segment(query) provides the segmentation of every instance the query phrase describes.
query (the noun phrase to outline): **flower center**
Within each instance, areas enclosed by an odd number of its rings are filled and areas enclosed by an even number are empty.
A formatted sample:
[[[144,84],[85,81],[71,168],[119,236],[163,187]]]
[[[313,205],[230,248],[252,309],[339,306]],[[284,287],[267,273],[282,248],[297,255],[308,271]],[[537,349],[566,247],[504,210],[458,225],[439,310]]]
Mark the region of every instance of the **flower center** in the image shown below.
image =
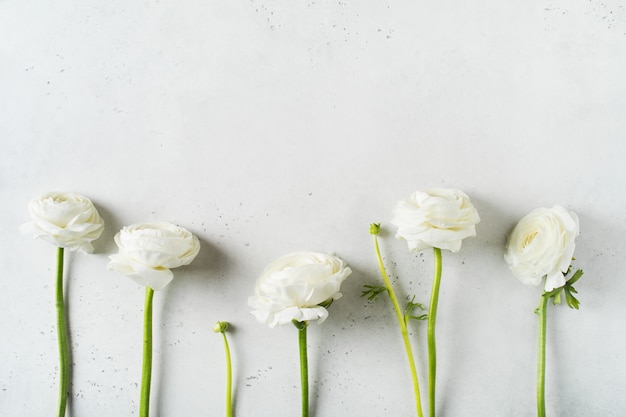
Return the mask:
[[[526,236],[525,237],[522,243],[522,248],[525,248],[532,243],[532,242],[538,234],[538,231],[535,231],[530,234]]]

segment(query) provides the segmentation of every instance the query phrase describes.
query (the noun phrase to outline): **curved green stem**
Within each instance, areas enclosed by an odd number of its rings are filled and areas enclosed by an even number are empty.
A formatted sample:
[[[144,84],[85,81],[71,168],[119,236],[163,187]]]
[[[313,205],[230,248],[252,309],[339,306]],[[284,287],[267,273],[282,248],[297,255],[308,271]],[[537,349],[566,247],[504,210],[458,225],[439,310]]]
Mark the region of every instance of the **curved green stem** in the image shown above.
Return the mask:
[[[57,414],[58,417],[64,417],[66,412],[66,407],[68,395],[69,373],[69,353],[67,341],[67,328],[65,312],[65,305],[63,293],[64,252],[64,248],[59,247],[57,253],[57,262],[56,285],[55,291],[57,319],[57,332],[60,372],[60,379]]]
[[[226,358],[226,417],[232,417],[232,367],[230,350],[225,331],[222,331]]]
[[[302,417],[308,417],[309,403],[308,374],[307,336],[308,321],[298,322],[294,320],[293,322],[298,330],[300,360],[301,382],[302,410]]]
[[[545,404],[545,374],[546,352],[546,328],[547,318],[546,320],[547,306],[549,297],[543,293],[540,306],[538,310],[539,320],[538,345],[537,381],[537,409],[538,417],[546,417]]]
[[[396,295],[391,285],[391,283],[383,263],[378,243],[377,235],[373,235],[375,249],[381,275],[395,311],[398,323],[399,324],[409,364],[410,372],[412,377],[416,409],[418,417],[423,417],[423,413],[421,404],[421,400],[418,377],[414,358],[408,332],[407,325]]]
[[[140,417],[149,417],[150,393],[152,366],[152,303],[154,291],[151,287],[146,287],[144,313],[143,346],[142,379],[140,403]]]
[[[432,289],[428,317],[427,343],[428,345],[428,365],[429,383],[428,387],[429,393],[429,413],[430,417],[435,417],[435,399],[436,377],[436,347],[435,332],[437,311],[441,276],[442,270],[442,257],[440,248],[433,248],[434,252],[435,269]]]

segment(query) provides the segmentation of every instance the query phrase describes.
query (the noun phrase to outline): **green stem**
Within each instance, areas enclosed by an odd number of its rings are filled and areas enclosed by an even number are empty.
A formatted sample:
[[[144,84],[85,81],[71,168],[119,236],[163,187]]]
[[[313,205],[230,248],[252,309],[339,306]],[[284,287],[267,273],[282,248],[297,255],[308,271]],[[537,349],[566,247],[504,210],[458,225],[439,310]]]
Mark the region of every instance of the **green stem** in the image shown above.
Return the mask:
[[[66,407],[68,395],[69,373],[69,353],[67,341],[67,329],[63,291],[64,255],[64,248],[59,247],[57,253],[57,268],[55,293],[56,299],[57,325],[57,333],[60,368],[60,379],[57,417],[64,417],[66,412]]]
[[[378,243],[377,235],[373,236],[376,254],[381,274],[386,288],[394,308],[403,339],[413,383],[416,407],[418,417],[423,417],[423,413],[421,404],[421,400],[418,377],[414,358],[409,336],[406,322],[397,298],[383,263]]]
[[[221,331],[223,338],[226,357],[226,417],[232,417],[232,368],[230,350],[225,331]]]
[[[428,343],[428,364],[429,384],[428,388],[429,392],[429,412],[430,417],[435,417],[435,399],[436,377],[436,346],[435,333],[437,310],[438,304],[440,283],[442,271],[442,257],[440,248],[433,248],[434,252],[435,269],[428,316],[427,345]]]
[[[299,342],[300,360],[302,395],[302,417],[308,417],[309,400],[308,379],[308,368],[307,345],[307,324],[299,330]]]
[[[140,417],[149,417],[150,391],[152,367],[152,303],[154,291],[151,287],[146,287],[145,299],[144,316],[143,343],[142,383],[141,387],[140,408]]]
[[[294,319],[292,322],[298,330],[300,361],[301,381],[302,413],[302,417],[308,417],[309,405],[308,373],[307,341],[307,331],[308,323],[307,321],[299,322]]]
[[[538,417],[546,417],[545,404],[545,374],[546,352],[546,328],[547,318],[546,320],[547,306],[549,297],[543,293],[540,306],[538,310],[539,320],[538,345],[537,381],[537,407]]]

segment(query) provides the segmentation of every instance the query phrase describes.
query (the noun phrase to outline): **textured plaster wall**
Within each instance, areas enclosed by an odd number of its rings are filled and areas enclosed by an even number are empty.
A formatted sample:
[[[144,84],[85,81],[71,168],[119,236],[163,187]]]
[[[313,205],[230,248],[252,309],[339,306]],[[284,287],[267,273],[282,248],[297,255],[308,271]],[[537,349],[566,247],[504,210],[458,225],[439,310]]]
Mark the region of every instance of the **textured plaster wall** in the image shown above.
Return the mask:
[[[470,195],[482,218],[477,237],[466,240],[459,254],[445,253],[437,329],[439,350],[438,405],[441,417],[515,417],[535,414],[536,308],[541,290],[520,284],[511,274],[502,258],[505,235],[520,217],[536,207],[560,204],[579,213],[581,230],[575,255],[586,276],[578,284],[582,309],[552,308],[548,320],[547,404],[549,416],[623,416],[626,412],[626,334],[625,330],[626,170],[626,11],[620,1],[347,1],[215,0],[73,1],[7,0],[0,2],[0,306],[0,416],[50,416],[56,404],[57,356],[53,300],[54,248],[19,232],[19,225],[28,221],[27,201],[43,191],[69,190],[90,196],[107,224],[93,256],[70,254],[67,265],[66,288],[73,365],[69,417],[138,415],[143,290],[128,278],[107,270],[108,255],[117,251],[112,236],[125,224],[161,219],[186,227],[200,238],[203,248],[193,264],[175,271],[175,282],[155,296],[155,344],[152,404],[153,416],[194,417],[223,415],[224,361],[221,339],[210,330],[216,319],[232,321],[231,341],[235,371],[235,415],[242,417],[294,416],[300,412],[297,337],[293,326],[270,329],[252,319],[246,301],[262,268],[276,257],[299,249],[336,253],[355,271],[343,286],[344,297],[331,307],[328,321],[309,330],[312,410],[314,416],[413,416],[412,391],[400,337],[389,301],[369,302],[359,296],[363,284],[380,282],[367,225],[380,221],[387,230],[380,245],[400,295],[428,303],[432,270],[432,253],[408,254],[404,243],[394,239],[389,223],[394,203],[418,189],[458,187]],[[425,391],[425,324],[411,326]]]

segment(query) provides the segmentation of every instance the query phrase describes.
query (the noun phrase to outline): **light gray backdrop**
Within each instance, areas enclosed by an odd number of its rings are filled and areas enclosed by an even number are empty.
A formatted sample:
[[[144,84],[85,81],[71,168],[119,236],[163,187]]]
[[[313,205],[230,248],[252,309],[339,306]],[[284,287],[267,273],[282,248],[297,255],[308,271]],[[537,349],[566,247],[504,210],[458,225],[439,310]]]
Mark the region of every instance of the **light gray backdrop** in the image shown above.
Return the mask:
[[[152,415],[164,417],[220,416],[224,408],[224,358],[221,338],[210,330],[216,320],[231,320],[237,417],[295,416],[300,412],[297,336],[293,326],[270,329],[252,319],[246,302],[265,264],[295,250],[325,251],[343,257],[354,270],[324,325],[309,327],[312,410],[314,416],[410,416],[414,413],[411,384],[400,336],[389,301],[368,302],[359,296],[363,284],[381,282],[367,225],[380,221],[387,228],[381,246],[400,295],[428,303],[433,261],[431,252],[408,254],[404,243],[394,239],[389,223],[394,203],[418,189],[453,186],[468,193],[482,217],[477,237],[466,240],[459,254],[445,253],[438,324],[439,357],[438,406],[442,417],[535,415],[536,309],[541,289],[524,286],[513,277],[502,258],[506,232],[533,208],[560,204],[578,213],[581,225],[575,256],[585,275],[579,284],[581,311],[551,307],[548,320],[547,404],[549,416],[623,416],[626,411],[626,358],[624,253],[626,228],[626,116],[626,14],[619,0],[463,1],[391,1],[195,0],[183,1],[5,0],[0,2],[0,266],[0,416],[51,416],[57,400],[57,356],[53,295],[55,248],[19,233],[19,225],[28,221],[27,202],[41,192],[64,189],[91,197],[107,224],[94,255],[69,255],[66,287],[73,362],[70,417],[138,415],[143,290],[126,277],[106,270],[107,256],[117,251],[112,237],[123,225],[152,220],[170,221],[191,230],[202,240],[202,250],[193,265],[176,270],[173,284],[155,295],[155,344]],[[424,393],[426,389],[425,323],[411,325]]]

